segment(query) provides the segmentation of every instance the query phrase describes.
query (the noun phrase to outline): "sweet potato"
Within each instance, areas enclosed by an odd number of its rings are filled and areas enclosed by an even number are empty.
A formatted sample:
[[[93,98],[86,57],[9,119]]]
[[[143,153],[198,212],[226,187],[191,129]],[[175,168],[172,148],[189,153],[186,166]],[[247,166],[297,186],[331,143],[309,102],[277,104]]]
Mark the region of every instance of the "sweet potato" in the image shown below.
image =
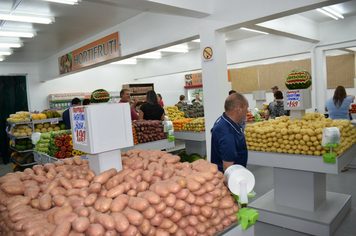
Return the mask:
[[[106,197],[110,198],[114,198],[125,192],[125,186],[121,184],[118,185],[112,188],[106,193]]]
[[[153,218],[154,217],[156,213],[155,209],[151,206],[149,207],[144,211],[143,210],[142,214],[144,218],[149,220]]]
[[[123,182],[123,176],[116,175],[114,176],[108,180],[105,184],[105,188],[108,190],[112,189],[113,187],[117,186],[121,183]]]
[[[92,183],[89,187],[89,192],[92,193],[99,193],[102,187],[103,186],[99,183]]]
[[[59,182],[61,185],[62,186],[66,189],[72,189],[73,187],[72,183],[66,178],[65,177],[61,177],[60,179],[59,177]]]
[[[123,214],[118,212],[115,212],[110,215],[113,217],[115,223],[115,227],[116,231],[120,233],[124,232],[128,229],[130,224],[128,220]]]
[[[128,175],[124,176],[124,182],[126,182],[130,184],[130,188],[132,189],[136,189],[138,184],[136,180],[132,177]]]
[[[37,220],[39,219],[43,219],[44,217],[44,215],[42,214],[37,214],[35,215],[34,215],[24,218],[19,221],[17,221],[14,225],[14,230],[19,231],[23,230],[22,229],[22,227],[26,222],[31,221]]]
[[[129,209],[131,208],[126,207],[122,212],[122,214],[126,216],[130,223],[131,224],[135,226],[139,226],[142,222],[143,221],[143,217],[141,213],[135,210]]]
[[[88,180],[84,179],[76,179],[78,180],[74,180],[72,183],[73,188],[78,188],[80,189],[84,187],[88,187],[90,184]]]
[[[110,209],[111,203],[114,201],[110,198],[106,198],[100,203],[99,210],[101,212],[106,212]]]
[[[25,231],[25,235],[28,236],[34,235],[34,234],[45,226],[46,226],[47,223],[43,222],[42,223],[38,223],[34,225],[30,228],[29,228]]]
[[[72,188],[67,190],[66,191],[64,195],[67,197],[74,196],[78,196],[80,192],[80,189],[76,188]]]
[[[24,196],[31,198],[29,199],[34,199],[38,198],[39,193],[40,191],[40,187],[36,185],[33,185],[25,189],[24,194]]]
[[[53,196],[58,195],[65,195],[66,191],[66,189],[62,187],[56,187],[52,189],[49,194],[53,197]]]
[[[76,208],[72,211],[75,213],[80,217],[88,217],[89,213],[88,207],[87,209],[85,206],[80,206]]]
[[[94,218],[94,222],[97,223],[101,224],[105,229],[110,230],[114,229],[115,227],[115,223],[114,219],[111,215],[100,213],[96,214],[95,214]]]
[[[149,183],[150,182],[151,182],[153,176],[151,172],[148,170],[144,170],[142,174],[142,178],[144,181]]]
[[[25,189],[25,187],[22,182],[6,182],[1,185],[1,190],[6,193],[9,194],[17,195],[22,195],[24,193]]]
[[[51,236],[56,228],[57,226],[55,224],[49,223],[47,224],[42,228],[35,233],[34,236]]]
[[[143,181],[141,182],[139,182],[136,189],[138,192],[142,192],[148,190],[149,188],[149,184],[147,182]]]
[[[30,203],[31,199],[30,197],[22,197],[18,199],[15,200],[17,201],[14,201],[7,205],[7,210],[11,211],[13,209],[18,206],[23,205],[28,205]]]
[[[168,187],[164,184],[158,183],[153,183],[155,184],[151,185],[149,189],[157,194],[162,197],[167,197],[169,195],[170,191]]]
[[[148,201],[144,198],[138,197],[130,197],[129,204],[128,202],[128,207],[129,207],[134,210],[141,211],[141,212],[144,211],[150,206]]]
[[[96,183],[96,182],[101,184],[102,185],[104,184],[112,177],[117,173],[117,170],[115,168],[111,168],[113,169],[110,169],[94,177],[93,182]]]

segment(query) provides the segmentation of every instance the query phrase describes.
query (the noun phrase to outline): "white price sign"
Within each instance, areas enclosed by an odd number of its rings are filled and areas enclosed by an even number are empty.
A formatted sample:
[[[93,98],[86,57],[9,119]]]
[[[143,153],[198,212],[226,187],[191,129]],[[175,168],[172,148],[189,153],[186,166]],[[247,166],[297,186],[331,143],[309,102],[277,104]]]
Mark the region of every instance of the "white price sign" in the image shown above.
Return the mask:
[[[298,90],[290,90],[292,91],[288,91],[286,92],[287,106],[290,107],[300,107],[300,91]]]
[[[85,123],[85,118],[84,111],[85,107],[73,107],[73,115],[72,119],[74,120],[74,127],[72,127],[74,135],[74,139],[73,137],[74,142],[79,143],[77,144],[87,145],[87,137]]]
[[[58,124],[59,122],[58,118],[51,118],[50,120],[50,124]]]

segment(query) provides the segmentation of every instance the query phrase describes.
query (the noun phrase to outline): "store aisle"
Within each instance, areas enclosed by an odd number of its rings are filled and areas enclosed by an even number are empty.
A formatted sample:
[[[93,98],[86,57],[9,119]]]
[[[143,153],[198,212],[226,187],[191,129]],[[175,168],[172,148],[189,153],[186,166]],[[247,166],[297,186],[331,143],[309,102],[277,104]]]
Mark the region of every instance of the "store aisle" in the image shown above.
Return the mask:
[[[326,181],[326,187],[328,191],[347,194],[352,195],[351,204],[351,209],[339,227],[336,231],[333,236],[356,236],[356,200],[353,198],[356,197],[356,169],[349,168],[349,170],[336,175],[327,174]],[[254,174],[256,181],[255,187],[254,189],[257,194],[255,198],[250,198],[249,201],[252,202],[256,199],[273,189],[273,168],[269,167],[265,167],[253,165],[248,165],[247,168]],[[308,234],[301,233],[294,231],[271,225],[259,222],[257,222],[255,226],[255,236],[302,236]]]

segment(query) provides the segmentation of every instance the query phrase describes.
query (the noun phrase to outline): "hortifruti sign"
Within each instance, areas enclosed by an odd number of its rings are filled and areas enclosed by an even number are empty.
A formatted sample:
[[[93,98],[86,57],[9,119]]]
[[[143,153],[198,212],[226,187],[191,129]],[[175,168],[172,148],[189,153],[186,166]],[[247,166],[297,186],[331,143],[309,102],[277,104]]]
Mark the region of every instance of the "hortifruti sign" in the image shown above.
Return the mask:
[[[58,58],[59,70],[59,74],[63,74],[83,68],[92,65],[115,58],[120,56],[119,43],[119,38],[118,31],[114,33],[109,35],[86,45],[80,48],[66,54]]]

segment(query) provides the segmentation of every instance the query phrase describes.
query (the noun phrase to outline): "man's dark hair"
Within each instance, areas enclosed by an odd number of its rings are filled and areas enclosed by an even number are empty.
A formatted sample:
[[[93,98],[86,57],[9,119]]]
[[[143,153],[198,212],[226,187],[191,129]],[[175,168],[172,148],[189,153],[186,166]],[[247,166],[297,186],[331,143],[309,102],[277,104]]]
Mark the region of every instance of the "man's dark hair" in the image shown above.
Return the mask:
[[[128,89],[122,89],[120,92],[120,97],[122,97],[122,95],[126,92],[124,91],[129,91],[130,93],[130,90]]]
[[[234,93],[238,93],[234,90],[230,90],[229,92],[229,96],[230,95]]]
[[[244,106],[246,104],[246,100],[244,96],[240,93],[236,93],[238,92],[234,93],[233,93],[230,95],[228,97],[225,101],[225,106],[224,104],[225,111],[230,111],[234,109],[239,106]]]
[[[74,98],[71,102],[72,105],[75,105],[73,104],[77,105],[79,105],[77,104],[81,105],[81,100],[78,98]]]
[[[83,101],[83,105],[90,105],[91,101],[90,99],[84,99]]]
[[[283,93],[280,91],[276,91],[274,94],[275,99],[283,99]]]

